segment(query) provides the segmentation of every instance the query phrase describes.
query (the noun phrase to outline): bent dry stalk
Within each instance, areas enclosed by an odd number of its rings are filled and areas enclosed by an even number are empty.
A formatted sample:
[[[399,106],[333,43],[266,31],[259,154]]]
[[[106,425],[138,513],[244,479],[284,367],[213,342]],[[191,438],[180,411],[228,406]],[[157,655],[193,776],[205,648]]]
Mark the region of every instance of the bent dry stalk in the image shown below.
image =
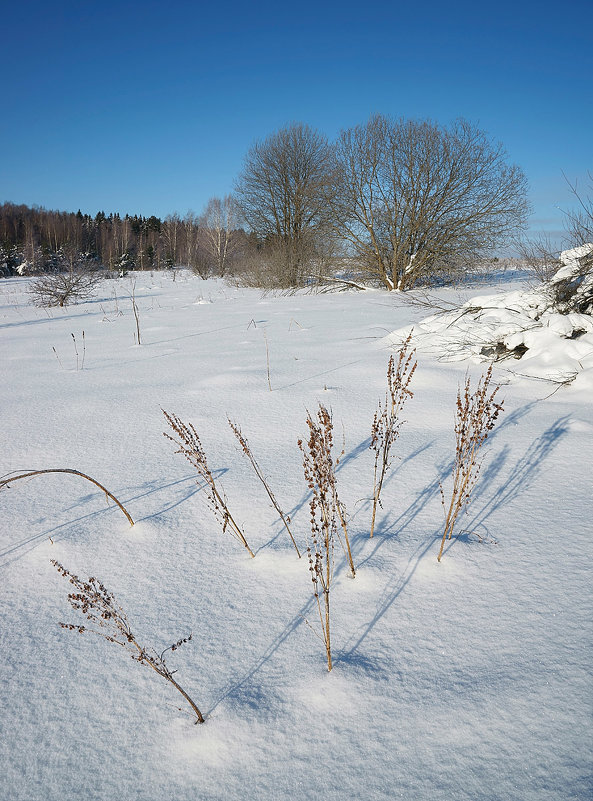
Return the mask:
[[[72,608],[85,616],[91,625],[81,625],[69,623],[59,623],[62,628],[80,633],[92,633],[100,636],[109,642],[122,646],[135,661],[151,668],[159,675],[166,679],[185,699],[192,709],[196,719],[194,723],[204,723],[204,718],[199,708],[188,694],[173,677],[174,672],[168,668],[164,656],[167,651],[174,651],[192,639],[192,635],[181,639],[161,652],[143,647],[137,640],[130,627],[126,614],[116,602],[114,597],[97,578],[91,577],[85,581],[73,574],[56,560],[50,560],[57,570],[76,590],[68,594],[68,600]]]
[[[0,489],[15,481],[36,476],[45,474],[60,473],[76,475],[81,477],[89,481],[95,485],[105,493],[106,497],[111,499],[121,510],[133,527],[134,522],[131,516],[115,496],[111,493],[100,483],[88,475],[76,470],[63,468],[64,469],[49,469],[28,471],[21,474],[11,476],[0,479]]]
[[[470,376],[466,378],[463,392],[458,388],[456,407],[455,422],[456,450],[453,471],[453,488],[448,509],[445,508],[444,490],[440,484],[442,504],[445,516],[445,526],[437,559],[440,563],[446,539],[451,539],[457,518],[461,511],[469,505],[472,491],[475,486],[480,472],[482,461],[479,457],[479,452],[494,426],[499,415],[503,410],[503,401],[496,403],[495,397],[500,387],[497,385],[491,390],[492,364],[481,377],[475,391],[471,391]]]
[[[293,544],[299,558],[301,558],[301,554],[289,526],[290,517],[285,516],[276,499],[262,471],[253,454],[246,438],[243,434],[239,426],[228,418],[226,418],[241,447],[243,452],[247,457],[251,463],[257,476],[264,486],[269,498],[281,519]]]
[[[176,435],[178,439],[164,432],[164,436],[178,446],[177,453],[181,453],[197,471],[199,475],[204,481],[208,490],[207,500],[216,518],[222,526],[223,533],[228,529],[232,536],[238,540],[246,549],[251,557],[255,556],[248,543],[241,529],[232,516],[228,508],[225,493],[216,484],[208,465],[206,455],[198,435],[193,425],[184,423],[175,415],[162,410],[167,422]]]

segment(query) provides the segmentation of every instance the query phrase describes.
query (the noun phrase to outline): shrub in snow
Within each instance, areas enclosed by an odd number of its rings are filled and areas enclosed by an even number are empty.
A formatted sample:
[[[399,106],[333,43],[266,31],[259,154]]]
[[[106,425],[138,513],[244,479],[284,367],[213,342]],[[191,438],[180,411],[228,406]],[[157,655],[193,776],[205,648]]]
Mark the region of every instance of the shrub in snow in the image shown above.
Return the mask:
[[[30,288],[30,294],[35,305],[41,307],[62,307],[74,302],[81,302],[92,297],[95,288],[102,279],[102,274],[85,263],[81,263],[74,268],[65,272],[42,275],[33,281]]]
[[[191,634],[166,648],[160,653],[151,649],[147,649],[140,645],[130,627],[126,614],[116,602],[114,597],[97,578],[91,577],[85,581],[70,572],[56,560],[50,560],[58,572],[74,586],[75,592],[69,593],[68,600],[72,608],[82,613],[91,625],[81,625],[69,623],[59,623],[62,628],[80,633],[90,632],[99,635],[108,641],[122,646],[130,655],[132,659],[152,669],[172,684],[190,705],[196,718],[195,723],[203,723],[204,719],[198,707],[186,692],[173,677],[173,671],[168,668],[164,656],[167,651],[173,651],[191,640]]]
[[[549,282],[547,287],[551,306],[562,314],[576,313],[593,315],[593,244],[586,244],[576,248],[562,252],[560,256],[562,266]]]
[[[489,359],[499,360],[509,358],[521,359],[521,374],[565,384],[587,370],[593,377],[593,243],[562,252],[560,256],[561,266],[550,280],[533,289],[502,294],[474,297],[460,307],[435,314],[415,325],[414,339],[417,344],[434,348],[450,361],[472,357],[479,361]]]

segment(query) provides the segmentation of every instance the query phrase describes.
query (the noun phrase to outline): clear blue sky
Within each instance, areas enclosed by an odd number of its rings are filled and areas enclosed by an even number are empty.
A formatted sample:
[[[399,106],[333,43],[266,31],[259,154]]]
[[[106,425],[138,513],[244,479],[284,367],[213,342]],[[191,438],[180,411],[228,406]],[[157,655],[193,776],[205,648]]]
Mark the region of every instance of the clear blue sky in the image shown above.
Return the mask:
[[[2,72],[0,115],[0,200],[94,214],[99,210],[162,216],[172,212],[201,211],[209,197],[230,192],[248,146],[290,121],[304,121],[332,138],[343,128],[365,121],[371,113],[434,119],[445,124],[462,115],[504,144],[512,161],[524,168],[531,186],[532,228],[552,231],[561,227],[561,211],[572,203],[562,172],[585,189],[587,170],[593,170],[593,2],[581,0],[562,2],[493,2],[480,7],[479,2],[379,2],[375,0],[332,2],[234,2],[223,0],[208,2],[35,2],[5,3],[0,17]]]

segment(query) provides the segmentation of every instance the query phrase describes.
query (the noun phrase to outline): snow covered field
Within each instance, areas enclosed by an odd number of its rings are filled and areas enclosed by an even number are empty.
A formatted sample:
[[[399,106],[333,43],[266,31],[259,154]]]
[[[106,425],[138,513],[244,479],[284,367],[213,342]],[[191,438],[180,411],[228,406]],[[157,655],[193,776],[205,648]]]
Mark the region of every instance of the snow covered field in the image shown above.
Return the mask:
[[[135,344],[130,278],[102,283],[93,302],[46,311],[30,305],[25,277],[0,281],[0,389],[3,435],[0,471],[67,467],[89,473],[116,495],[137,522],[133,528],[93,485],[74,476],[54,475],[19,481],[1,492],[0,797],[3,801],[184,801],[400,799],[411,801],[584,801],[593,795],[592,683],[593,407],[588,383],[564,387],[509,375],[506,362],[494,368],[506,409],[492,437],[473,503],[439,564],[436,559],[443,519],[438,482],[449,488],[455,396],[469,362],[444,362],[421,349],[392,472],[387,481],[375,536],[369,540],[373,457],[368,448],[373,412],[385,393],[385,371],[395,338],[389,335],[427,315],[384,291],[272,297],[190,275],[135,275],[142,344]],[[351,579],[339,551],[332,597],[334,670],[327,673],[324,648],[303,619],[315,624],[311,581],[227,424],[227,416],[239,424],[302,544],[310,516],[297,439],[306,434],[306,409],[314,413],[319,401],[332,409],[338,446],[344,437],[345,454],[337,473],[340,496],[347,508],[357,576]],[[160,651],[191,631],[194,638],[167,659],[170,669],[208,717],[204,726],[193,725],[188,708],[170,684],[101,638],[62,630],[59,621],[82,623],[65,600],[70,587],[49,562],[53,558],[80,577],[97,576],[114,593],[139,641]],[[255,560],[215,522],[191,468],[164,436],[162,408],[194,424],[235,518],[242,523]],[[268,340],[271,392],[267,384],[265,331]],[[486,366],[471,363],[471,375],[479,376]]]

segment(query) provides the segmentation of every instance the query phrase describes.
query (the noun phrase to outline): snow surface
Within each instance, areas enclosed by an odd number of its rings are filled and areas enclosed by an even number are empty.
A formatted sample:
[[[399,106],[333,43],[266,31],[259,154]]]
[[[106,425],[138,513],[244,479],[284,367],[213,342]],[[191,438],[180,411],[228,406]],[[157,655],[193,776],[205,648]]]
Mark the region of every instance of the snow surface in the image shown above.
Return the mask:
[[[395,330],[418,324],[422,313],[387,292],[272,297],[184,274],[135,275],[143,344],[135,346],[130,279],[103,282],[92,302],[48,311],[30,305],[25,277],[0,281],[0,359],[3,438],[1,471],[66,467],[89,473],[120,498],[137,522],[133,528],[94,486],[74,476],[52,475],[16,482],[1,493],[0,798],[4,801],[318,799],[583,801],[592,795],[591,556],[593,417],[590,390],[576,382],[550,395],[551,385],[518,377],[501,389],[506,409],[493,435],[473,503],[439,565],[436,558],[443,519],[438,484],[450,485],[455,396],[469,363],[444,361],[422,350],[392,470],[386,482],[376,536],[368,539],[372,480],[371,423],[378,400],[384,397],[386,368]],[[238,421],[302,544],[308,525],[308,499],[296,440],[305,434],[305,414],[321,401],[333,410],[337,443],[346,442],[337,484],[346,505],[358,577],[351,579],[339,553],[332,596],[334,671],[327,673],[322,644],[303,620],[315,624],[307,562],[299,560],[225,420]],[[69,586],[49,561],[55,558],[79,576],[98,576],[123,606],[138,640],[160,650],[191,631],[194,639],[170,656],[168,665],[208,718],[204,726],[194,726],[182,699],[168,683],[105,640],[62,630],[58,621],[81,623],[66,601]],[[190,466],[165,438],[161,407],[194,424],[235,517],[242,522],[255,559],[215,523]],[[575,355],[567,351],[557,369],[571,370]],[[265,331],[267,335],[272,391],[267,387]],[[506,383],[509,373],[497,365],[496,377]],[[480,375],[485,365],[469,365],[472,376]]]

